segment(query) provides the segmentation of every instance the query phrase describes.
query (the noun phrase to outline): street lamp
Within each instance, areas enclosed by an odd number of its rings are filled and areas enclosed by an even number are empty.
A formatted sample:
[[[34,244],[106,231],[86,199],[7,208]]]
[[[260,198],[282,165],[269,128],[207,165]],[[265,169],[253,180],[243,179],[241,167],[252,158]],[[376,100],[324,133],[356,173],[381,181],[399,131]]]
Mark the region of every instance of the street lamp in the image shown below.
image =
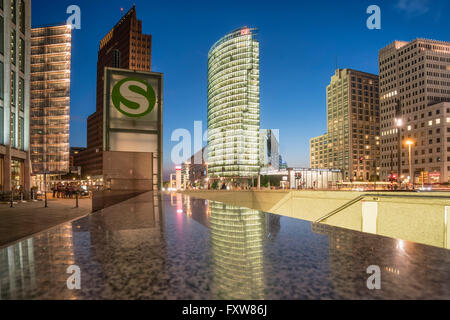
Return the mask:
[[[408,146],[409,150],[409,174],[411,180],[412,178],[413,189],[414,187],[414,178],[412,174],[412,147],[415,143],[415,141],[411,139],[409,139],[405,141],[405,144]]]
[[[396,118],[395,121],[395,125],[397,129],[397,134],[398,144],[397,148],[398,148],[397,162],[398,168],[398,173],[397,175],[399,179],[399,184],[401,184],[401,178],[400,178],[402,173],[401,170],[401,128],[403,125],[403,120],[400,118]]]

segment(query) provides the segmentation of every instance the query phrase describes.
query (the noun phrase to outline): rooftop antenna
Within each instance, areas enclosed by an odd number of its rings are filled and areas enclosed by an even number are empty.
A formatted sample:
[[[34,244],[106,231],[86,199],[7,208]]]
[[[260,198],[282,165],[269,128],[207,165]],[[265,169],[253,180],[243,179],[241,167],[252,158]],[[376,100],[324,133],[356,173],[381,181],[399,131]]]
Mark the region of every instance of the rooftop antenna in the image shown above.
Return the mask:
[[[338,57],[336,54],[335,59],[335,70],[338,70]]]
[[[122,6],[120,10],[121,10],[121,16],[123,17],[124,12],[124,8]]]

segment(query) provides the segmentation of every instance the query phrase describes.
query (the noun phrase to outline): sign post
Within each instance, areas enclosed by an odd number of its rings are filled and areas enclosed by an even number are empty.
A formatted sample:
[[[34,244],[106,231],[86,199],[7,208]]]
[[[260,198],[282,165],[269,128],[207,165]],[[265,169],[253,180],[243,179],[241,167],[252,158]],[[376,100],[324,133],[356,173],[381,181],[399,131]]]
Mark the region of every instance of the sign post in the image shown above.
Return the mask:
[[[161,190],[163,182],[162,167],[163,150],[162,145],[162,85],[163,75],[159,73],[134,71],[114,68],[105,68],[105,75],[104,121],[103,148],[104,152],[103,165],[105,182],[111,188],[117,188],[126,189],[133,188]]]

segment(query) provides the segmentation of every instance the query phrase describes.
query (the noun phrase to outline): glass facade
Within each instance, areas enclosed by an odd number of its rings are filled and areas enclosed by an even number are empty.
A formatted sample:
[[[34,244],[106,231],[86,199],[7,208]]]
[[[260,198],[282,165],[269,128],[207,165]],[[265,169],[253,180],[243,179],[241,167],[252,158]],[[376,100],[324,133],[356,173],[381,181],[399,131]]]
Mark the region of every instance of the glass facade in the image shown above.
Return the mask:
[[[7,148],[0,148],[0,156],[3,160],[0,164],[0,197],[6,194],[12,189],[22,186],[26,192],[30,189],[29,161],[27,161],[29,146],[29,128],[30,124],[29,111],[30,100],[29,95],[29,53],[30,21],[31,7],[30,0],[2,0],[3,10],[0,10],[0,144]],[[16,158],[10,163],[12,157]]]
[[[257,176],[259,168],[260,95],[259,82],[259,43],[256,38],[257,30],[245,27],[229,33],[213,45],[208,54],[208,173],[209,177],[241,178]]]
[[[31,60],[31,156],[33,173],[40,174],[45,172],[56,173],[65,173],[69,171],[69,133],[70,89],[71,45],[71,27],[66,25],[48,27],[32,29]]]
[[[211,214],[210,218],[212,259],[214,271],[214,288],[218,294],[218,298],[235,300],[244,299],[250,297],[257,300],[264,299],[264,291],[263,244],[263,240],[268,237],[267,222],[266,214],[256,210],[248,209],[211,201],[210,206]]]

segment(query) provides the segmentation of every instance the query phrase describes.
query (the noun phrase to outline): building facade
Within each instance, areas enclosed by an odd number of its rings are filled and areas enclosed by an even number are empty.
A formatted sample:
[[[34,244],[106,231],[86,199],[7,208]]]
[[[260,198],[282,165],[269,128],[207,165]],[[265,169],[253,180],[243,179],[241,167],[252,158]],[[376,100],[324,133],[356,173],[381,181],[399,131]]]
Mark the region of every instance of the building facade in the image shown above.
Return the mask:
[[[182,179],[181,177],[182,188],[187,189],[195,187],[207,187],[208,185],[207,177],[208,167],[204,157],[206,148],[204,147],[189,158],[190,159],[181,165],[181,169]]]
[[[59,174],[65,174],[69,172],[69,155],[70,105],[71,35],[71,25],[62,25],[33,28],[31,32],[31,89],[30,94],[31,116],[30,131],[32,171],[38,177],[44,173]]]
[[[29,148],[30,144],[29,138],[30,118],[29,92],[30,88],[30,54],[31,20],[31,0],[2,0],[0,4],[0,131],[0,191],[4,193],[21,188],[26,191],[30,190],[30,179],[31,165]]]
[[[98,176],[102,175],[103,157],[103,113],[104,77],[105,67],[110,67],[130,70],[151,72],[151,45],[152,35],[147,35],[142,33],[142,21],[137,19],[136,10],[134,5],[109,32],[101,41],[99,46],[97,68],[97,87],[96,112],[88,117],[87,126],[87,149],[80,154],[78,165],[82,167],[83,175]]]
[[[270,168],[273,170],[279,170],[280,168],[279,147],[279,143],[274,130],[268,129],[260,129],[260,166],[263,168]]]
[[[328,152],[318,146],[319,157],[310,162],[313,168],[330,168],[342,170],[345,181],[366,181],[377,179],[380,173],[380,121],[379,88],[378,76],[372,74],[350,69],[338,69],[332,77],[327,89],[327,135],[316,138],[310,142],[322,141],[326,140]],[[315,151],[311,150],[311,157],[316,157]],[[323,154],[323,159],[319,159],[321,150]]]
[[[450,164],[450,115],[449,111],[450,93],[450,42],[421,39],[416,39],[410,42],[396,41],[380,50],[379,55],[381,114],[381,177],[384,181],[394,176],[402,180],[429,183],[442,183],[449,182]],[[412,178],[409,171],[409,147],[404,144],[407,139],[413,140],[412,151]]]
[[[310,167],[317,169],[323,169],[328,168],[328,153],[332,151],[329,148],[328,150],[327,141],[328,134],[324,134],[324,135],[310,139]]]
[[[284,169],[283,170],[288,168],[288,166],[287,162],[283,159],[282,155],[279,155],[279,168],[280,170]]]
[[[79,161],[78,160],[79,157],[81,152],[85,151],[87,149],[84,147],[70,147],[69,166],[72,167],[76,167]]]
[[[223,177],[228,179],[251,178],[257,176],[259,168],[259,141],[260,119],[259,48],[259,43],[256,38],[258,30],[243,27],[226,35],[213,45],[208,54],[208,171],[209,177],[216,178]]]

